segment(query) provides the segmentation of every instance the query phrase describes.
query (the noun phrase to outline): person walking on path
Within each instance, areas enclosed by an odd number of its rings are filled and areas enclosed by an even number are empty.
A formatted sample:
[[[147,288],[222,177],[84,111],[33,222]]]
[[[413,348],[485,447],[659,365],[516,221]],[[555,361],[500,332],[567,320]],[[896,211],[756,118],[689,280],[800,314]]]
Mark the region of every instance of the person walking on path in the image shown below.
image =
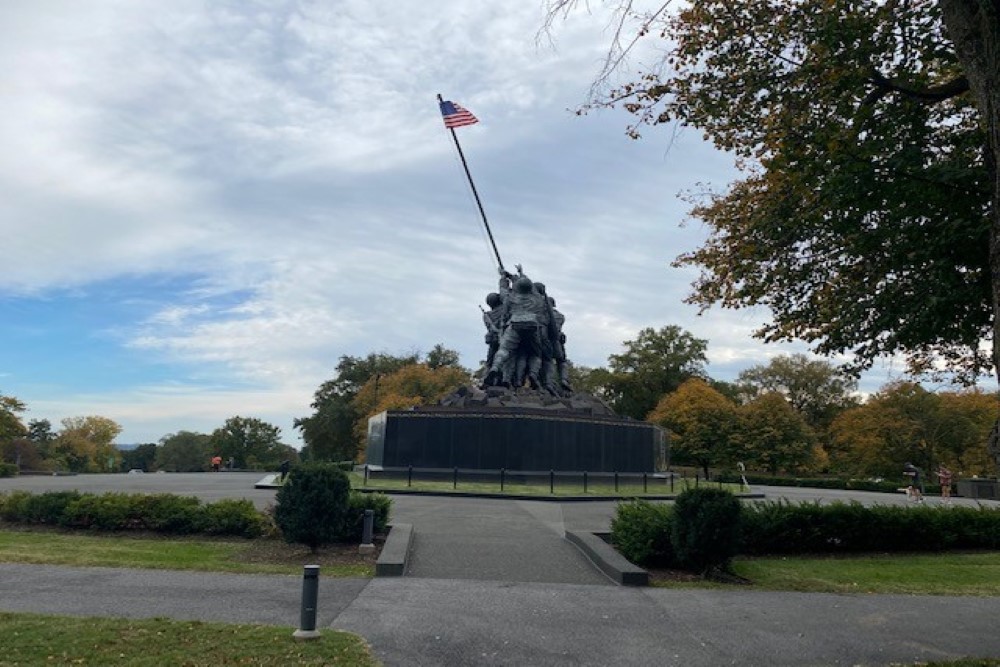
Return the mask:
[[[950,504],[952,480],[953,474],[949,469],[942,465],[940,465],[937,472],[937,475],[941,490],[941,497],[944,502]]]
[[[923,502],[922,484],[921,480],[920,469],[911,463],[907,462],[904,466],[904,470],[903,474],[910,479],[909,485],[907,488],[907,495],[909,499],[919,503]]]

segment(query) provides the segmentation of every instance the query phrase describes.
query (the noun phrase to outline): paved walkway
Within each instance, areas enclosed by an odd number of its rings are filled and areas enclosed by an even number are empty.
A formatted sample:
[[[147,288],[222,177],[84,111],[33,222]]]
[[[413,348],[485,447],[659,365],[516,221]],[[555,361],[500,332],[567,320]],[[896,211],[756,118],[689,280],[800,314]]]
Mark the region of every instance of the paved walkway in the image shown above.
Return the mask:
[[[1000,656],[1000,598],[840,595],[740,591],[641,589],[612,586],[561,535],[567,530],[607,531],[615,503],[574,503],[395,496],[393,514],[397,522],[414,524],[415,546],[409,576],[401,578],[321,580],[318,620],[322,626],[348,630],[364,636],[385,665],[882,665],[951,659],[963,656]],[[258,576],[0,564],[0,610],[93,616],[150,617],[264,623],[294,627],[298,621],[301,580],[293,576]],[[101,476],[0,480],[0,491],[21,488],[38,491],[69,487],[90,491],[125,490],[189,493],[211,500],[223,497],[251,497],[259,507],[273,501],[273,492],[248,489],[255,480],[234,474]],[[794,500],[856,500],[866,503],[905,503],[903,496],[765,487],[768,497],[787,497]]]
[[[595,665],[680,665],[714,667],[721,665],[889,665],[951,659],[963,656],[1000,656],[1000,598],[975,598],[843,595],[671,589],[408,578],[321,580],[318,610],[319,627],[347,630],[364,636],[387,667],[421,665]],[[301,580],[291,576],[258,576],[0,564],[0,609],[7,611],[137,618],[166,617],[180,619],[297,626]]]

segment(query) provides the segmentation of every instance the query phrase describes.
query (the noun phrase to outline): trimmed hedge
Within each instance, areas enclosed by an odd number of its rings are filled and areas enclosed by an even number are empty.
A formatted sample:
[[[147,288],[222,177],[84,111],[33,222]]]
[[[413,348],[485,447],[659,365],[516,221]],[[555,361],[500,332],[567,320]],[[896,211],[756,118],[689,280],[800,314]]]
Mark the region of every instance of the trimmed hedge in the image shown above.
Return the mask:
[[[895,493],[907,485],[901,477],[899,481],[877,481],[865,479],[785,477],[758,475],[745,475],[747,482],[752,485],[803,487]],[[715,475],[713,482],[740,484],[742,480],[740,473],[728,472],[720,472]],[[940,486],[936,484],[923,483],[924,494],[935,495],[940,493]]]
[[[167,534],[206,534],[239,536],[251,538],[260,536],[264,532],[265,519],[249,500],[224,500],[209,504],[202,504],[199,498],[166,494],[124,494],[120,493],[84,494],[74,491],[50,492],[39,494],[18,491],[8,494],[0,494],[0,518],[7,522],[38,525],[57,525],[70,528],[112,531],[145,530]]]
[[[660,567],[669,567],[677,565],[671,543],[671,522],[673,514],[670,506],[663,504],[654,504],[641,498],[619,503],[616,514],[611,523],[611,544],[631,562]]]
[[[736,555],[876,553],[883,552],[926,552],[975,549],[1000,550],[1000,511],[989,507],[887,506],[866,507],[857,502],[824,504],[814,503],[794,504],[785,501],[747,503],[741,507]],[[639,500],[620,503],[612,523],[612,543],[629,560],[639,565],[653,567],[677,566],[680,562],[674,528],[678,520],[674,507]]]
[[[741,553],[756,555],[770,554],[935,551],[974,549],[1000,550],[1000,511],[983,507],[880,506],[866,507],[857,502],[822,505],[815,503],[795,505],[786,502],[751,503],[744,508],[744,527]]]
[[[18,466],[15,464],[3,462],[0,462],[0,478],[10,477],[14,477],[18,476],[19,472]]]

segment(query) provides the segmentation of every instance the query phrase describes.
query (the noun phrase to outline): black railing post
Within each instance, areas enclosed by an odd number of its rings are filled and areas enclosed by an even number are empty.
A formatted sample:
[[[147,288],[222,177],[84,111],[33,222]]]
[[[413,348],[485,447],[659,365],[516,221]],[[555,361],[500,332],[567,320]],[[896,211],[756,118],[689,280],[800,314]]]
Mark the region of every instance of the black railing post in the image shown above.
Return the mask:
[[[549,480],[550,482],[550,494],[554,494],[554,470],[550,470]]]
[[[642,476],[643,482],[643,492],[644,494],[648,492],[648,484],[647,475],[644,471]]]
[[[363,485],[367,486],[369,475],[369,469],[368,464],[365,464],[364,469],[364,476]]]
[[[670,476],[670,491],[673,495],[675,488],[675,474],[671,473]]]
[[[456,466],[453,471],[453,489],[457,489],[458,472],[458,468]]]
[[[501,467],[500,472],[500,489],[501,493],[503,493],[505,484],[505,469]]]
[[[409,464],[408,468],[408,472],[407,483],[408,488],[412,486],[412,480],[413,466]]]
[[[588,472],[584,470],[583,475],[583,490],[584,494],[587,494],[588,490]]]
[[[614,474],[614,487],[615,493],[619,493],[619,476],[617,471],[615,471]]]

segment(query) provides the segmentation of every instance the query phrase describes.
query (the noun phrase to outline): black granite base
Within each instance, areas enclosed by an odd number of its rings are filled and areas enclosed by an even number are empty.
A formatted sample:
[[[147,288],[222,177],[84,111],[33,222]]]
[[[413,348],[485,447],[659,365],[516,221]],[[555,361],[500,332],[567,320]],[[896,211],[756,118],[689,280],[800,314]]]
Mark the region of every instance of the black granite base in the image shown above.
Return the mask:
[[[366,463],[371,466],[480,470],[539,471],[654,472],[658,460],[667,458],[663,431],[653,424],[626,419],[558,413],[554,411],[508,408],[474,410],[438,408],[433,410],[387,411],[370,418]]]

